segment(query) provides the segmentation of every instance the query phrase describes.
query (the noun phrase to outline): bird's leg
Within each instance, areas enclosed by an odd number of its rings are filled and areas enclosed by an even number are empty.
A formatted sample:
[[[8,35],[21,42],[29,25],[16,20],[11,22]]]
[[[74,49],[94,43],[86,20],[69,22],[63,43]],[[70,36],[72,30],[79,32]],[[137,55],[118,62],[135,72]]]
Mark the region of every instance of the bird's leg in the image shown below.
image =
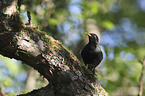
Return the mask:
[[[95,74],[97,71],[97,67],[93,67],[92,69],[92,73]]]
[[[88,65],[88,69],[94,74],[96,73],[97,67],[92,65]]]

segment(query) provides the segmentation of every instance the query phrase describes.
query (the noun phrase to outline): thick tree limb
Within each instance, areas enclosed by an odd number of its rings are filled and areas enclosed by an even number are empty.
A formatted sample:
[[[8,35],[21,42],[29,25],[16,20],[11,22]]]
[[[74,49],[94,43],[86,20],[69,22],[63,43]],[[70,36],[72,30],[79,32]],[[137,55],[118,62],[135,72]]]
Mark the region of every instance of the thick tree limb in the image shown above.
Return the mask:
[[[18,13],[16,11],[12,14],[5,13],[5,11],[1,11],[0,16],[0,46],[0,54],[7,57],[12,58],[23,61],[26,64],[34,68],[35,69],[49,81],[49,85],[44,88],[39,89],[29,93],[26,96],[57,96],[74,96],[79,95],[77,96],[96,95],[100,95],[107,96],[107,94],[104,89],[100,86],[95,77],[92,73],[83,66],[81,64],[77,58],[72,54],[69,53],[63,46],[60,42],[56,40],[49,36],[44,32],[39,31],[38,29],[26,26],[22,23]],[[7,6],[3,6],[3,9],[8,7]],[[7,1],[10,3],[14,4],[16,4],[11,2]]]
[[[144,75],[145,63],[145,57],[142,63],[144,63],[142,65],[142,69],[140,79],[139,91],[139,95],[137,96],[142,96],[143,92],[143,79]]]

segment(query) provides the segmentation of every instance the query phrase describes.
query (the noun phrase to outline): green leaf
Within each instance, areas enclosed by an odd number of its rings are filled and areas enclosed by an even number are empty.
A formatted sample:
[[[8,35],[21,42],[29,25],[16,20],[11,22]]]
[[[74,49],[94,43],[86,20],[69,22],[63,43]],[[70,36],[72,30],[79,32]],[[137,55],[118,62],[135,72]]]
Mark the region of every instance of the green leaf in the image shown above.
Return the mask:
[[[103,26],[108,29],[110,29],[110,30],[114,28],[114,24],[110,21],[108,20],[106,20],[102,22],[102,26]]]
[[[12,85],[12,80],[8,77],[6,77],[2,82],[3,85],[9,87],[13,86]]]
[[[96,1],[93,2],[92,1],[90,5],[91,9],[91,11],[94,15],[95,14],[97,13],[99,9],[98,8],[98,2]]]
[[[49,24],[53,25],[57,25],[58,23],[58,21],[56,19],[50,18],[49,17],[48,22]]]

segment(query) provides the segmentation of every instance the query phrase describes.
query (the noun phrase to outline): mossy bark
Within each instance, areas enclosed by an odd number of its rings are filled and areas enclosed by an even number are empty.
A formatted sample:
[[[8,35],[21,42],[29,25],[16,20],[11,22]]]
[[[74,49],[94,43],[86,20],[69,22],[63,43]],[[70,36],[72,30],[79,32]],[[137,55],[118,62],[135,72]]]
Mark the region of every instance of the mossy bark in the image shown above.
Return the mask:
[[[11,15],[8,13],[6,13],[7,9],[7,7],[14,6],[15,6],[16,9],[16,3],[13,3],[17,1],[10,0],[14,2],[7,1],[8,4],[1,6],[2,10],[0,13],[0,47],[0,54],[3,54],[2,55],[10,58],[14,58],[21,61],[35,69],[49,81],[49,85],[43,88],[36,90],[33,91],[26,94],[22,94],[25,96],[85,96],[90,95],[103,96],[107,96],[107,94],[105,90],[101,87],[97,81],[96,77],[88,70],[80,62],[73,54],[70,54],[58,40],[56,40],[50,36],[48,36],[45,32],[39,31],[39,29],[29,26],[24,25],[21,20],[17,11],[14,11]]]

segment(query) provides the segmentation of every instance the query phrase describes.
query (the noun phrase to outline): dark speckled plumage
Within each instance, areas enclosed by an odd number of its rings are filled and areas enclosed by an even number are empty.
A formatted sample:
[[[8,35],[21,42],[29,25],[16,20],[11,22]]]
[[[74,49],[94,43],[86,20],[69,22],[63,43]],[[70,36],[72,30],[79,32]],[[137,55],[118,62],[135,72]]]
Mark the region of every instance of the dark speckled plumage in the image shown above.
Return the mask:
[[[86,33],[89,37],[89,43],[82,49],[81,54],[82,57],[85,64],[86,66],[88,63],[88,67],[91,71],[92,70],[93,73],[95,73],[95,69],[99,64],[102,60],[103,58],[103,54],[99,46],[98,37],[96,34],[90,33]]]

